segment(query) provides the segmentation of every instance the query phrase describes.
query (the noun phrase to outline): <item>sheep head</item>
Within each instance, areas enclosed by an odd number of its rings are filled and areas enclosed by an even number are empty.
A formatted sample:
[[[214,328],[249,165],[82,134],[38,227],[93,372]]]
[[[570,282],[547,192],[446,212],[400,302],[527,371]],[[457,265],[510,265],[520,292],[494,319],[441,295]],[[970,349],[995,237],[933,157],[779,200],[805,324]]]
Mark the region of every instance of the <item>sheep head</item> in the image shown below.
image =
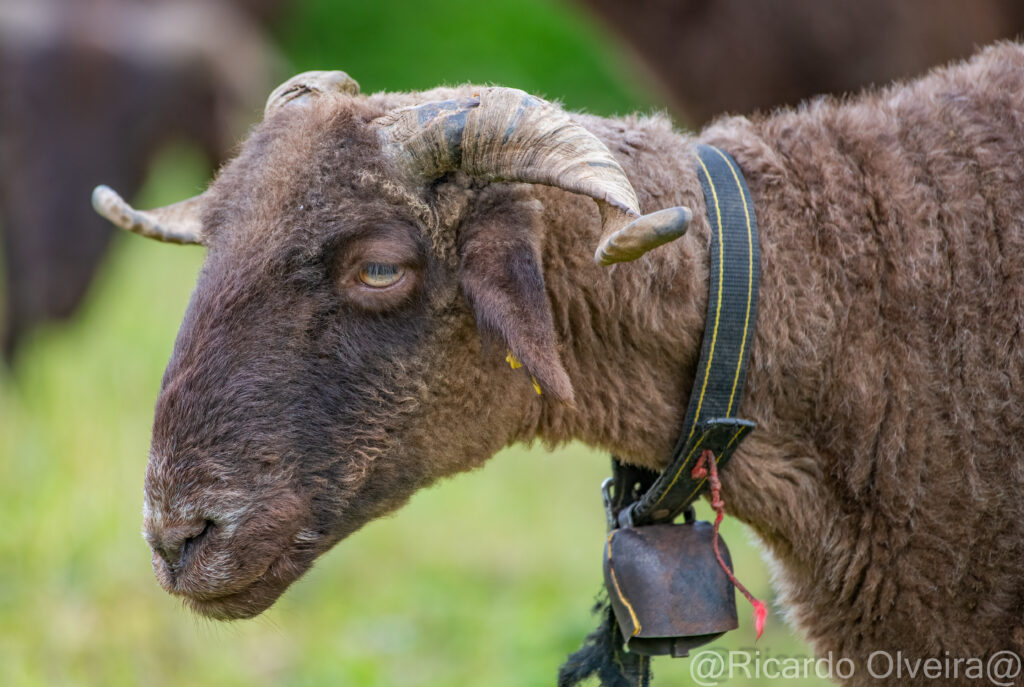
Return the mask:
[[[476,466],[515,438],[532,403],[573,403],[573,386],[561,363],[540,263],[540,208],[526,184],[545,184],[588,196],[598,202],[605,231],[596,258],[605,263],[632,258],[683,233],[691,213],[680,207],[640,217],[636,196],[619,165],[600,141],[551,104],[514,89],[462,90],[459,97],[387,110],[381,100],[359,96],[356,83],[338,71],[298,75],[272,93],[263,122],[204,194],[167,208],[138,212],[104,186],[95,190],[94,206],[120,227],[163,241],[205,244],[208,252],[158,395],[145,489],[144,527],[159,582],[202,614],[223,619],[253,616],[266,608],[328,548],[372,519],[398,508],[419,488],[447,475]],[[529,375],[498,374],[506,347],[522,362]],[[544,394],[535,396],[530,375]],[[467,423],[466,408],[478,415]]]

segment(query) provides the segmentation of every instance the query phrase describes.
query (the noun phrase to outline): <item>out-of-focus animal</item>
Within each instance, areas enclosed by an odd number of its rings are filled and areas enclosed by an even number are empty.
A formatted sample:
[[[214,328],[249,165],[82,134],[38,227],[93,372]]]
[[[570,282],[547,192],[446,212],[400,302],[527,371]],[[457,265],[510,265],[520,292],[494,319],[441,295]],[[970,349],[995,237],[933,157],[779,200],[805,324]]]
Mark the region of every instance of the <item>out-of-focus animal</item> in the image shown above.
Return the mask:
[[[580,440],[645,468],[663,468],[680,431],[705,330],[711,229],[698,177],[694,146],[705,142],[730,152],[747,179],[760,231],[761,279],[757,325],[740,415],[758,424],[721,473],[726,503],[766,543],[789,614],[819,650],[859,663],[849,684],[876,684],[864,663],[875,651],[901,652],[909,660],[986,659],[1002,651],[1024,652],[1024,344],[1024,45],[1004,43],[924,78],[839,102],[825,97],[794,110],[721,120],[697,135],[678,134],[664,116],[611,118],[575,115],[515,89],[474,87],[366,96],[341,72],[299,75],[272,93],[263,122],[205,193],[168,208],[140,213],[103,186],[93,196],[98,209],[121,226],[158,239],[205,244],[208,252],[159,392],[145,486],[144,526],[159,583],[204,615],[228,619],[260,614],[327,549],[371,520],[399,508],[419,487],[481,464],[509,442]],[[931,684],[924,671],[889,684]],[[943,684],[976,684],[963,671]],[[508,369],[509,349],[525,369]]]
[[[8,363],[26,332],[41,322],[67,316],[78,306],[108,246],[111,229],[77,200],[87,195],[98,176],[120,180],[128,194],[136,193],[152,156],[161,146],[177,138],[198,142],[212,163],[221,160],[233,145],[242,120],[248,119],[279,70],[279,60],[252,16],[267,16],[273,4],[256,0],[160,0],[5,0],[0,5],[0,219],[6,280],[2,351]]]
[[[884,85],[893,80],[914,76],[933,66],[972,54],[976,47],[1024,32],[1024,4],[1018,0],[852,0],[630,0],[578,0],[628,47],[662,91],[679,119],[696,127],[723,113],[744,114],[799,102],[814,95],[851,93],[871,84]]]

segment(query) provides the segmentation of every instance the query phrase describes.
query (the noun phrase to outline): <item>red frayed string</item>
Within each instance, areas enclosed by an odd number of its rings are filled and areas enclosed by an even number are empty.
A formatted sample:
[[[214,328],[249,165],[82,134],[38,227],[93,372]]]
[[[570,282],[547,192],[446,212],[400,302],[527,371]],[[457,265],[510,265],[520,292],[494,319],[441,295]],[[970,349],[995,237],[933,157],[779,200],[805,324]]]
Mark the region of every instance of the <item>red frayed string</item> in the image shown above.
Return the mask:
[[[711,450],[704,450],[700,456],[691,473],[692,477],[697,480],[708,479],[711,498],[711,506],[716,513],[716,517],[713,528],[713,549],[719,564],[725,572],[731,582],[747,599],[753,607],[756,636],[755,641],[762,636],[767,615],[767,610],[764,604],[753,596],[742,583],[740,583],[722,557],[719,547],[719,527],[724,517],[724,502],[721,497],[721,484],[717,470],[717,465],[714,454]]]

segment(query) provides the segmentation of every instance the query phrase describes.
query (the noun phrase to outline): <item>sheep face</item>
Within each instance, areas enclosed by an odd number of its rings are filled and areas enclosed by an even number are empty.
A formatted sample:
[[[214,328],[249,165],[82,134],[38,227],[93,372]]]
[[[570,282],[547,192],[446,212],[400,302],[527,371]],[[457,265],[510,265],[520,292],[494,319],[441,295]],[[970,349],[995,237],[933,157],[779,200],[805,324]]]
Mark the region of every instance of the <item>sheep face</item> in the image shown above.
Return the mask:
[[[380,99],[356,97],[359,89],[345,74],[338,72],[297,76],[272,93],[264,120],[206,194],[152,213],[135,211],[103,186],[93,195],[97,210],[124,228],[166,241],[206,244],[208,252],[158,397],[145,489],[144,528],[159,583],[204,615],[226,619],[253,616],[268,607],[322,553],[367,522],[402,505],[415,490],[449,474],[476,466],[509,442],[529,435],[545,403],[573,404],[573,390],[559,356],[540,260],[540,207],[524,183],[487,183],[495,178],[559,187],[597,199],[606,234],[597,254],[602,261],[629,259],[682,233],[690,214],[684,207],[640,217],[632,188],[607,148],[559,109],[514,89],[464,90],[463,97],[393,110]],[[506,349],[526,368],[509,371]]]
[[[284,114],[264,124],[211,190],[203,225],[209,252],[183,323],[158,401],[145,490],[145,533],[154,550],[153,565],[161,584],[203,614],[228,619],[262,612],[321,553],[366,522],[401,505],[417,489],[444,475],[474,466],[512,439],[535,396],[527,376],[504,369],[502,344],[483,350],[469,296],[481,311],[481,319],[505,318],[505,305],[531,310],[525,318],[509,320],[515,347],[553,397],[569,398],[571,390],[558,362],[532,235],[532,205],[523,205],[509,189],[475,192],[466,178],[447,183],[433,195],[451,207],[443,225],[427,226],[417,196],[393,182],[376,137],[358,113],[322,107]],[[456,407],[486,414],[488,421],[467,423]],[[480,248],[504,243],[498,254],[486,255]],[[500,212],[502,223],[488,221]]]

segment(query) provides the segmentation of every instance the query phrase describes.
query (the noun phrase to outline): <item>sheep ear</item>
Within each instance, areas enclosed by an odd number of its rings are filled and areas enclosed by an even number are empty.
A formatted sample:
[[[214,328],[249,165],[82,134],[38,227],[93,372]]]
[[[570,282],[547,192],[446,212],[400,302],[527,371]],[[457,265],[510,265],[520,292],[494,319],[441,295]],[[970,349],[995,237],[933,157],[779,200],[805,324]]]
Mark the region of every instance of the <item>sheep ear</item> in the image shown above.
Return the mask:
[[[483,198],[460,232],[460,278],[462,289],[472,306],[480,331],[497,334],[536,381],[543,393],[571,405],[574,401],[572,385],[560,359],[551,312],[534,237],[539,237],[539,203]]]

